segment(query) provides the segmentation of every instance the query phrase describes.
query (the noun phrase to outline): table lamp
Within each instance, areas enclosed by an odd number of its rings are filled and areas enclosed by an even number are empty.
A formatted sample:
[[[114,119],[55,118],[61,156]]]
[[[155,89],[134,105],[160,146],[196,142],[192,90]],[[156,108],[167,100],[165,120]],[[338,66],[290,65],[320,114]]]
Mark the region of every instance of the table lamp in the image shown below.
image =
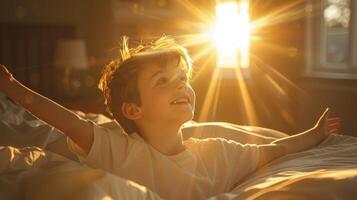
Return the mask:
[[[88,66],[88,61],[85,41],[80,39],[63,39],[58,41],[55,51],[54,58],[54,65],[56,73],[55,75],[56,79],[56,87],[62,98],[69,97],[76,97],[79,95],[82,84],[82,79],[87,72]]]

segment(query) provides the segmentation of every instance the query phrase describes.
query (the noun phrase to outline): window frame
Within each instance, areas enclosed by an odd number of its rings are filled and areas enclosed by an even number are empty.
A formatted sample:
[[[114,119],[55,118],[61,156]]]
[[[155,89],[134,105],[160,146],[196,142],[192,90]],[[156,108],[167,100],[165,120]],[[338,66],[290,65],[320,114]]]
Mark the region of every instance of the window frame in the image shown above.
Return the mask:
[[[325,78],[340,79],[357,79],[357,4],[354,0],[350,0],[351,14],[349,30],[349,45],[348,49],[349,57],[347,63],[343,63],[339,64],[331,63],[327,63],[324,55],[326,52],[326,35],[324,23],[323,13],[323,9],[327,0],[308,0],[305,8],[306,12],[306,16],[305,20],[306,24],[305,40],[306,48],[305,54],[306,58],[305,65],[304,76],[313,77]]]

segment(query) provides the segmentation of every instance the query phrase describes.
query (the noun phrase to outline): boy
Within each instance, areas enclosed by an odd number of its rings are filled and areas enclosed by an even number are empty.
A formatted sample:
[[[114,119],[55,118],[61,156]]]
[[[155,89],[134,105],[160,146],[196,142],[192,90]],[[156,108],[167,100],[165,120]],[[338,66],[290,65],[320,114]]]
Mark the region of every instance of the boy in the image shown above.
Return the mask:
[[[125,39],[120,60],[111,62],[104,70],[99,86],[103,92],[108,110],[128,134],[117,134],[113,130],[102,127],[83,119],[60,105],[30,90],[14,79],[3,65],[0,69],[0,89],[7,95],[22,105],[38,117],[62,131],[69,137],[69,145],[82,161],[92,167],[102,169],[145,186],[162,197],[169,199],[201,199],[206,198],[229,191],[245,177],[267,163],[286,154],[302,151],[315,146],[330,134],[337,131],[338,119],[328,120],[328,108],[323,114],[314,127],[302,133],[274,141],[270,144],[264,145],[242,145],[238,143],[221,139],[208,139],[200,140],[191,138],[183,142],[180,126],[193,118],[195,101],[195,94],[188,81],[191,73],[191,61],[185,49],[177,44],[170,38],[164,37],[147,46],[140,46],[130,50]]]

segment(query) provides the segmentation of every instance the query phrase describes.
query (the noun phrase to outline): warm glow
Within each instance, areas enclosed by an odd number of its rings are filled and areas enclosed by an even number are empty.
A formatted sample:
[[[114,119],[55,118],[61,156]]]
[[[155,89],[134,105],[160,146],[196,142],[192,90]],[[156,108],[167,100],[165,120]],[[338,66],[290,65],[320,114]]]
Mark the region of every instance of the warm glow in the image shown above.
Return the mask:
[[[250,70],[244,70],[243,67],[248,67],[251,61],[260,72],[255,74],[270,91],[279,96],[279,101],[282,99],[289,104],[294,101],[287,93],[285,88],[278,85],[288,85],[287,89],[293,89],[305,97],[309,95],[278,71],[266,63],[259,57],[268,55],[270,54],[261,55],[266,51],[272,51],[272,55],[288,56],[296,54],[295,47],[287,46],[270,42],[266,30],[272,30],[275,25],[284,25],[288,22],[305,19],[307,12],[312,12],[315,5],[306,8],[306,1],[302,0],[287,1],[283,4],[275,6],[264,14],[251,21],[249,15],[249,8],[254,6],[248,4],[249,0],[235,0],[240,3],[229,3],[226,1],[216,5],[216,14],[207,13],[198,6],[194,4],[192,0],[181,0],[177,2],[189,11],[196,18],[202,20],[202,25],[195,22],[185,21],[175,22],[181,27],[187,29],[188,34],[175,36],[185,48],[190,48],[203,47],[191,55],[193,61],[199,63],[200,67],[195,69],[195,75],[193,80],[206,76],[211,76],[203,103],[198,114],[198,121],[202,122],[207,121],[215,121],[219,120],[220,110],[220,106],[225,104],[220,102],[221,94],[225,92],[239,93],[238,98],[241,98],[241,109],[237,115],[243,116],[245,121],[239,121],[251,125],[260,125],[255,108],[250,95],[254,92],[245,81],[250,77]],[[286,104],[276,104],[280,106],[276,110],[282,117],[291,127],[297,128],[295,122],[287,109]],[[266,103],[265,98],[255,98],[257,105],[261,105],[259,112],[263,111],[271,118],[274,116],[270,114],[271,105]],[[260,56],[249,52],[250,41],[260,41],[256,43],[256,49],[262,49]],[[224,67],[234,67],[234,69],[227,69],[216,68],[211,75],[210,66],[216,56],[217,66]],[[254,7],[260,8],[268,5],[267,1],[256,1]],[[192,34],[192,28],[198,28],[198,34]],[[208,24],[213,23],[209,32],[206,28]],[[231,88],[224,88],[227,82],[230,82]],[[217,56],[212,52],[217,49]],[[238,120],[239,116],[235,119],[232,115],[232,120]],[[295,35],[287,35],[291,38]],[[236,83],[231,82],[236,79]],[[293,48],[294,52],[290,53]],[[225,81],[226,77],[229,81]]]
[[[217,49],[217,67],[225,67],[234,68],[238,66],[242,68],[245,68],[249,66],[249,44],[250,38],[249,9],[249,5],[247,1],[241,1],[240,3],[232,2],[220,3],[216,5],[216,21],[214,27],[214,35],[215,45]]]

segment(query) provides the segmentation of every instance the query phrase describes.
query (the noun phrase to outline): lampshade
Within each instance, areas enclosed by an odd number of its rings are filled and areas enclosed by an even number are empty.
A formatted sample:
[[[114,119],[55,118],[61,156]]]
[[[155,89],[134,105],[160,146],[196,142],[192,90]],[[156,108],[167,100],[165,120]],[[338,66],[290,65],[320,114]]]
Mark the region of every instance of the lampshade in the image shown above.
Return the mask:
[[[58,40],[55,52],[54,63],[55,67],[60,68],[81,69],[86,69],[88,66],[88,62],[86,50],[86,46],[84,41],[80,39],[69,39],[71,40],[65,39],[67,40]]]

